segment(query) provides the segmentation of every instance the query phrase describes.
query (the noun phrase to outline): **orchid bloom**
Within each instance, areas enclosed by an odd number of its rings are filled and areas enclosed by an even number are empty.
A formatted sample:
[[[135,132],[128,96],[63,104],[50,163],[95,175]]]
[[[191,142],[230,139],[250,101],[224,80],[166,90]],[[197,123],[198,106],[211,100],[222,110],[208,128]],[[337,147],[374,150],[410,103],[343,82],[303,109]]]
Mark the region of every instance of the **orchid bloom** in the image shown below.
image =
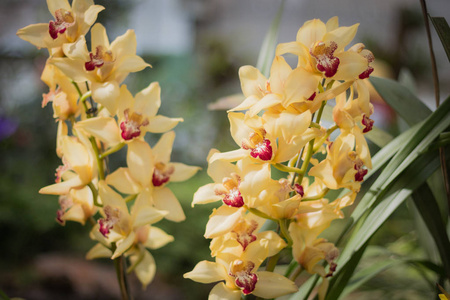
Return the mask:
[[[209,294],[209,299],[216,299],[239,300],[242,294],[246,295],[250,294],[267,299],[275,298],[284,295],[296,292],[298,289],[294,282],[279,274],[265,271],[258,271],[259,266],[267,257],[269,250],[268,241],[264,239],[249,244],[243,252],[240,248],[234,252],[228,253],[218,254],[216,258],[216,262],[202,261],[197,264],[191,272],[184,274],[184,278],[188,278],[201,283],[210,283],[220,281],[226,281],[217,283]]]
[[[56,219],[59,224],[64,225],[66,221],[73,221],[78,222],[84,225],[87,219],[93,216],[97,213],[98,209],[94,204],[93,200],[93,196],[91,191],[88,187],[84,187],[80,189],[71,189],[68,194],[64,195],[60,195],[59,200],[60,208],[57,212],[57,216]]]
[[[318,177],[328,188],[333,189],[347,188],[353,191],[359,191],[361,183],[368,171],[367,169],[363,168],[364,163],[355,151],[353,151],[355,144],[355,140],[352,134],[341,135],[333,142],[328,145],[327,150],[328,154],[326,158],[318,164],[310,169],[308,175]]]
[[[255,162],[266,163],[280,163],[288,160],[297,153],[299,149],[309,141],[326,133],[316,128],[309,128],[311,120],[311,113],[307,111],[301,114],[286,112],[274,115],[268,114],[262,117],[256,116],[246,118],[245,114],[232,112],[228,114],[231,126],[231,133],[234,140],[241,148],[233,151],[214,154],[210,159],[211,162],[217,159],[229,161],[236,161],[245,157],[251,157]]]
[[[373,69],[369,65],[373,60],[373,55],[363,52],[360,46],[356,48],[346,51],[344,49],[353,39],[356,33],[359,23],[348,27],[343,26],[339,27],[338,18],[334,17],[324,23],[318,19],[308,21],[298,30],[297,34],[296,41],[282,44],[279,44],[276,50],[276,55],[282,55],[286,53],[296,54],[298,57],[298,65],[303,67],[314,74],[320,74],[325,78],[329,78],[337,80],[354,80],[360,78],[367,78]]]
[[[242,91],[246,99],[231,111],[249,110],[247,113],[249,117],[256,115],[262,110],[272,108],[280,105],[285,108],[293,103],[304,102],[314,99],[320,78],[319,76],[312,75],[300,66],[294,70],[290,67],[282,56],[276,56],[273,61],[269,80],[257,69],[251,66],[244,66],[239,69],[239,74]]]
[[[43,81],[48,85],[50,89],[48,93],[43,95],[42,107],[46,106],[48,102],[52,102],[53,109],[54,113],[53,117],[58,120],[67,120],[69,117],[78,115],[80,112],[80,105],[78,101],[79,94],[73,85],[71,80],[54,66],[47,63],[42,74],[41,79]]]
[[[173,142],[175,136],[174,132],[168,132],[162,136],[160,140],[152,151],[148,144],[142,140],[136,139],[128,143],[127,162],[128,168],[120,168],[106,177],[106,182],[114,187],[119,191],[125,194],[137,194],[157,209],[169,211],[165,218],[177,222],[183,221],[185,216],[181,206],[174,194],[169,188],[165,187],[165,183],[170,182],[184,181],[191,177],[197,172],[199,168],[185,165],[180,163],[173,163],[169,161]]]
[[[124,199],[103,181],[98,182],[99,190],[99,197],[103,205],[101,212],[104,217],[99,219],[97,224],[92,231],[94,237],[100,241],[104,241],[116,244],[116,249],[112,254],[111,259],[118,257],[128,250],[134,243],[136,239],[136,231],[142,226],[155,223],[161,220],[168,212],[156,209],[148,204],[143,198],[138,196],[130,212]]]
[[[76,82],[90,82],[93,99],[107,108],[110,113],[115,115],[118,105],[117,103],[120,92],[119,86],[130,72],[135,72],[140,71],[149,66],[142,58],[136,55],[136,37],[134,31],[129,30],[123,35],[118,37],[110,44],[105,28],[101,24],[97,23],[91,28],[91,42],[92,52],[88,51],[85,38],[82,36],[75,42],[71,44],[64,44],[62,48],[64,53],[68,57],[60,58],[52,58],[49,62],[57,67],[70,78]]]
[[[131,263],[129,270],[133,270],[144,288],[153,281],[156,271],[156,266],[155,261],[151,253],[146,248],[153,250],[158,249],[173,241],[174,240],[173,236],[169,235],[159,228],[147,224],[143,226],[134,229],[135,238],[131,247],[125,252]],[[104,258],[102,257],[108,258],[112,256],[112,251],[103,244],[98,242],[86,255],[86,259]]]
[[[55,184],[44,187],[40,189],[39,193],[44,194],[63,195],[68,194],[72,188],[81,189],[91,182],[96,176],[97,172],[95,156],[90,146],[89,140],[80,132],[78,132],[78,138],[74,137],[64,136],[61,137],[61,148],[63,165],[57,168]]]
[[[106,147],[112,147],[122,142],[131,142],[132,140],[144,137],[146,132],[159,133],[164,133],[174,128],[180,122],[184,120],[181,118],[170,118],[157,114],[161,104],[161,100],[160,96],[161,90],[158,82],[153,82],[148,87],[137,93],[135,97],[129,92],[126,85],[121,85],[120,90],[118,109],[118,122],[112,117],[102,116],[86,119],[76,123],[76,127],[81,129],[98,138],[108,146]]]
[[[47,0],[48,8],[54,19],[48,23],[33,24],[18,30],[17,35],[24,40],[29,42],[39,48],[48,48],[51,54],[52,48],[56,48],[66,43],[73,43],[81,36],[85,35],[96,21],[98,13],[105,8],[99,5],[94,5],[93,0],[73,0],[71,6],[68,0]]]

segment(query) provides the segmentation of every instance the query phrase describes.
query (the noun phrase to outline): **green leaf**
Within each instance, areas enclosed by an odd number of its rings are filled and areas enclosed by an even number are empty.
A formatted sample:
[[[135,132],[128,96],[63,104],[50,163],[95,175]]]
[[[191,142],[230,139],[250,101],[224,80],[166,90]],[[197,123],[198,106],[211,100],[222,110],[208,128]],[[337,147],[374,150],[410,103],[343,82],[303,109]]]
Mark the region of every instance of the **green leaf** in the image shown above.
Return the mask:
[[[447,233],[445,229],[445,225],[442,219],[438,204],[429,186],[425,183],[414,192],[412,197],[416,206],[437,246],[447,277],[450,279],[450,242]]]
[[[368,245],[368,240],[364,245],[354,252],[350,260],[343,266],[337,266],[341,268],[338,274],[340,275],[338,276],[335,275],[332,279],[330,283],[329,289],[325,298],[327,300],[333,300],[338,299],[341,294],[344,290],[353,274]]]
[[[388,186],[394,183],[399,175],[422,153],[427,149],[430,144],[450,125],[450,97],[434,112],[427,119],[418,129],[401,147],[399,151],[391,160],[371,187],[369,192],[364,196],[352,214],[352,218],[356,221],[379,200],[382,199],[387,190]],[[415,172],[409,174],[413,176]]]
[[[268,77],[270,69],[275,52],[279,27],[282,15],[285,1],[283,0],[282,1],[275,17],[271,24],[268,32],[266,35],[260,50],[256,67],[261,71],[261,73]]]
[[[397,259],[396,260],[392,259],[385,259],[387,260],[377,262],[355,273],[344,287],[345,287],[342,293],[341,297],[345,298],[345,296],[357,289],[362,285],[376,276],[382,272],[396,265],[404,262],[403,260]],[[334,298],[329,298],[332,299]]]
[[[369,213],[365,219],[360,219],[357,225],[359,226],[353,233],[350,239],[341,254],[337,262],[338,269],[333,279],[329,292],[333,297],[328,299],[337,299],[343,290],[342,285],[346,286],[346,281],[351,277],[345,265],[349,264],[352,266],[359,262],[358,256],[354,254],[365,248],[370,239],[396,209],[411,195],[413,190],[424,182],[440,165],[439,157],[434,153],[426,153],[409,166],[389,189],[387,196]],[[339,284],[334,284],[334,282],[339,282]]]
[[[306,300],[312,289],[314,288],[318,281],[319,277],[318,275],[314,275],[309,278],[299,287],[299,291],[294,294],[291,295],[289,299],[292,300]]]
[[[411,126],[424,120],[431,114],[431,110],[407,88],[395,81],[389,79],[376,77],[370,77],[370,81],[374,87],[383,99],[387,103]]]
[[[449,60],[450,62],[450,29],[448,24],[445,19],[446,18],[440,17],[430,17],[434,27],[437,32]]]

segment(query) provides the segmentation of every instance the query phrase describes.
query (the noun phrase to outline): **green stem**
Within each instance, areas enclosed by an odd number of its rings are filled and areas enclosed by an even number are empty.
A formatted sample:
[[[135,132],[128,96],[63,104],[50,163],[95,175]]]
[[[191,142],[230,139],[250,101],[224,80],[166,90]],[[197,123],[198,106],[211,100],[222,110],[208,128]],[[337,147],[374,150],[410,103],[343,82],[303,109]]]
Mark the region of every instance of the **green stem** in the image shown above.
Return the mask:
[[[316,200],[324,198],[324,196],[328,193],[329,189],[330,188],[324,188],[322,192],[321,193],[317,195],[312,197],[308,197],[302,198],[302,201],[307,201]]]
[[[125,269],[124,264],[124,259],[123,255],[120,256],[114,259],[114,264],[118,281],[121,293],[121,296],[122,300],[131,300],[132,298],[130,297]],[[116,248],[117,248],[115,243],[112,243],[112,252],[114,252]]]
[[[287,278],[289,278],[289,277],[292,273],[294,269],[298,266],[298,262],[294,259],[293,258],[287,269],[284,276]]]
[[[274,167],[281,171],[286,172],[293,172],[298,174],[302,174],[301,170],[299,168],[287,166],[279,163],[275,163],[277,164],[273,164]]]
[[[125,145],[125,143],[123,142],[121,142],[108,150],[99,155],[100,160],[105,158],[111,154],[112,154],[118,151],[124,147]]]
[[[287,240],[287,246],[288,248],[292,247],[293,242],[291,237],[290,236],[288,229],[288,228],[284,219],[280,219],[282,220],[278,220],[278,225],[279,223],[281,233],[283,237]],[[287,220],[288,222],[291,220]]]
[[[309,162],[311,158],[313,153],[314,143],[315,139],[312,139],[309,143],[305,159],[302,164],[301,171],[297,180],[297,182],[301,183],[309,165]]]
[[[266,267],[266,271],[273,272],[278,262],[280,256],[280,252],[275,255],[269,258]]]
[[[265,219],[267,219],[275,222],[278,223],[278,220],[273,218],[266,214],[262,212],[257,209],[253,208],[250,208],[245,206],[246,209],[250,212],[256,215]]]
[[[135,200],[138,194],[132,194],[134,195],[130,195],[128,196],[124,199],[126,203],[127,203],[134,200],[134,198]]]
[[[86,185],[90,188],[93,195],[93,201],[95,206],[99,207],[103,207],[103,205],[98,202],[98,191],[92,182],[91,182]]]
[[[82,93],[78,85],[75,81],[72,80],[72,83],[76,89],[78,93],[79,97],[83,96],[82,95]]]
[[[298,276],[300,275],[303,270],[302,266],[300,265],[299,264],[294,274],[291,274],[293,275],[289,278],[291,281],[295,281]]]
[[[100,180],[104,180],[105,179],[105,175],[103,163],[103,159],[100,157],[99,150],[97,143],[95,138],[91,136],[89,139],[91,142],[92,147],[97,161],[98,171],[98,173]]]
[[[320,124],[313,122],[311,122],[310,125],[310,127],[312,127],[320,129],[322,128],[320,125]]]

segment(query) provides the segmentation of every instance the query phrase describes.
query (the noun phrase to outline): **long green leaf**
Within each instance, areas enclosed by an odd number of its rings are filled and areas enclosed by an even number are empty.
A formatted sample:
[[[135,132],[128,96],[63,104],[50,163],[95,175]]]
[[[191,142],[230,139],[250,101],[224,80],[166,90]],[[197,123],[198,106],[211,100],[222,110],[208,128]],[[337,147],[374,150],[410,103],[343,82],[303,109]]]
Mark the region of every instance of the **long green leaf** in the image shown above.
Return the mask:
[[[345,266],[341,267],[339,274],[339,276],[335,276],[330,284],[330,287],[328,291],[325,300],[333,300],[338,299],[341,294],[344,290],[353,274],[368,245],[368,241],[356,251],[353,254],[350,260],[347,262]]]
[[[431,114],[431,110],[407,88],[395,81],[389,79],[376,77],[370,77],[370,81],[374,87],[383,99],[411,126],[424,120]]]
[[[445,19],[446,18],[440,17],[430,17],[434,27],[437,32],[449,60],[450,62],[450,29],[448,24]]]
[[[450,244],[443,220],[442,221],[440,210],[435,198],[429,186],[425,183],[414,192],[412,197],[416,206],[424,221],[430,233],[434,240],[440,255],[446,273],[446,277],[450,279]]]
[[[345,296],[359,288],[363,284],[375,277],[382,272],[399,264],[404,263],[404,261],[399,259],[393,260],[395,259],[387,259],[381,262],[377,262],[359,271],[353,275],[348,283],[345,287],[341,295],[341,297],[345,298]],[[330,299],[334,299],[331,296]]]
[[[434,153],[426,153],[410,165],[401,176],[398,177],[394,185],[390,186],[386,197],[368,214],[367,218],[360,220],[358,230],[355,230],[340,256],[337,262],[339,268],[345,268],[347,263],[355,264],[358,259],[352,255],[366,246],[366,244],[375,233],[384,223],[393,212],[411,195],[413,190],[424,182],[439,167],[440,163],[438,156]],[[338,291],[342,289],[333,284],[340,279],[340,284],[344,284],[343,280],[338,278],[342,276],[344,279],[349,278],[347,274],[341,275],[339,269],[332,281],[330,292],[336,295],[335,289]]]
[[[267,77],[269,73],[271,64],[274,57],[279,27],[284,7],[285,0],[283,0],[281,3],[277,13],[273,21],[272,22],[268,32],[263,42],[258,58],[256,67]]]
[[[376,203],[376,201],[381,199],[387,190],[387,187],[395,182],[397,178],[438,136],[443,131],[450,126],[450,96],[433,114],[429,116],[425,122],[420,127],[414,135],[409,139],[392,159],[371,187],[370,192],[366,194],[356,208],[352,215],[353,220],[357,221],[360,217]]]

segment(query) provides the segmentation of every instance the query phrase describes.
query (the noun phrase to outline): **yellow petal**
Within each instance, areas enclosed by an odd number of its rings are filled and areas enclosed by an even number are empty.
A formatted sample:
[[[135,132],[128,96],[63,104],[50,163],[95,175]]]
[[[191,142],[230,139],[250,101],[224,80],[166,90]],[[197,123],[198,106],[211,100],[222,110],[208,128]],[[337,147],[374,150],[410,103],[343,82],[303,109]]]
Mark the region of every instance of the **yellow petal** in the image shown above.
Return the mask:
[[[111,257],[112,253],[110,249],[106,248],[105,246],[100,243],[99,243],[94,246],[94,247],[90,249],[86,255],[86,259],[90,260],[92,259],[108,257]]]
[[[143,287],[144,290],[150,282],[153,280],[156,272],[156,265],[153,256],[146,250],[141,250],[144,252],[143,255],[143,259],[138,264],[135,268],[134,271],[137,277],[141,283]],[[130,260],[131,264],[132,264],[136,263],[140,256],[136,255],[132,255],[134,256],[130,256]]]
[[[52,185],[51,185],[41,188],[39,191],[40,194],[62,195],[69,193],[70,189],[74,188],[78,188],[83,186],[87,184],[81,180],[79,176],[76,176],[72,178]]]
[[[227,286],[222,282],[220,282],[214,286],[209,295],[208,300],[240,300],[241,298],[241,293],[240,289],[232,289]]]
[[[216,209],[215,209],[211,215],[209,220],[206,226],[205,238],[213,238],[227,233],[231,231],[240,219],[244,211],[243,207],[239,209],[233,207],[229,207],[224,205]]]
[[[162,210],[168,211],[168,214],[164,217],[167,219],[176,222],[180,222],[185,220],[185,215],[181,206],[179,202],[171,190],[165,187],[154,190],[153,197],[153,201],[154,205],[157,209]]]
[[[91,135],[92,135],[104,142],[107,148],[112,147],[120,143],[121,141],[120,131],[116,121],[113,117],[98,117],[87,119],[77,122],[75,126],[82,129]]]
[[[173,130],[162,135],[158,142],[157,143],[152,149],[154,154],[155,160],[155,161],[164,163],[165,164],[169,163],[172,150],[173,144],[175,137],[175,133]]]
[[[144,141],[135,139],[130,143],[128,143],[127,162],[129,169],[130,173],[134,180],[138,182],[143,187],[151,186],[154,164],[154,160],[152,152],[150,146]]]
[[[183,118],[169,118],[164,116],[158,115],[150,119],[150,124],[144,127],[147,131],[155,133],[163,133],[173,129],[179,122],[183,122]]]
[[[121,255],[130,248],[133,244],[135,239],[135,235],[134,231],[131,231],[128,236],[124,239],[120,240],[116,243],[117,247],[117,248],[113,255],[112,255],[111,259],[114,259],[120,256]]]
[[[264,96],[263,90],[265,87],[267,80],[265,76],[261,74],[261,72],[256,68],[252,66],[242,66],[239,70],[239,76],[241,84],[241,89],[246,98],[254,95],[260,98]]]
[[[359,24],[354,24],[354,25],[347,27],[345,26],[339,27],[334,30],[330,32],[328,32],[324,35],[323,40],[325,42],[330,41],[334,41],[337,45],[336,53],[343,51],[346,46],[351,42],[356,34]]]
[[[184,274],[183,277],[190,279],[197,282],[204,283],[210,283],[222,280],[225,280],[228,275],[225,267],[220,264],[214,262],[206,261],[201,261],[196,265],[192,271]]]
[[[326,32],[326,26],[321,20],[317,19],[313,19],[304,23],[304,24],[299,30],[297,33],[297,38],[295,39],[305,45],[308,49],[317,41],[321,41]]]
[[[72,9],[70,5],[68,0],[47,0],[47,5],[49,10],[53,17],[55,16],[55,11],[59,9],[63,9],[67,11],[71,11]]]
[[[91,85],[92,94],[92,98],[97,102],[104,106],[108,110],[111,115],[115,115],[117,111],[118,105],[118,98],[120,94],[120,89],[118,83],[114,81],[99,83],[94,81]]]
[[[48,32],[49,32],[48,23],[40,23],[38,24],[32,24],[18,30],[16,34],[22,39],[30,43],[39,48],[46,48],[56,44],[51,37]]]
[[[161,90],[158,82],[152,82],[148,87],[144,89],[140,92],[136,94],[135,99],[135,105],[134,109],[139,112],[148,117],[152,117],[156,115],[159,108],[160,108],[161,102],[160,98]]]
[[[254,291],[252,292],[255,296],[269,299],[276,298],[281,296],[290,294],[298,291],[298,288],[294,282],[279,274],[272,272],[265,271],[257,272],[258,280],[255,287]]]
[[[93,53],[95,53],[95,49],[99,46],[103,48],[103,51],[107,51],[110,47],[109,40],[106,31],[105,27],[100,23],[96,23],[91,29],[91,49]]]
[[[222,199],[222,196],[216,194],[215,191],[217,187],[221,185],[222,184],[217,184],[211,183],[201,187],[194,193],[192,205],[193,206],[196,204],[205,204],[214,202],[218,201]]]
[[[137,194],[143,189],[132,177],[130,173],[128,168],[118,168],[117,170],[110,174],[106,177],[106,183],[112,186],[122,193],[127,194]]]
[[[181,163],[171,163],[171,166],[173,166],[175,170],[173,174],[170,177],[170,181],[173,182],[180,182],[185,181],[189,179],[195,175],[201,168],[199,167],[186,165]]]
[[[76,42],[72,43],[63,44],[62,48],[65,55],[71,59],[77,59],[82,60],[76,62],[82,66],[82,62],[86,62],[90,60],[89,56],[89,52],[87,48],[85,38],[84,36],[80,36],[77,40]]]
[[[355,52],[351,51],[347,51],[334,55],[339,58],[340,62],[338,69],[336,73],[333,78],[337,80],[352,80],[356,79],[359,75],[367,69],[368,63],[367,59]]]
[[[155,227],[151,226],[153,227],[150,227],[149,234],[147,240],[144,244],[145,247],[152,249],[158,249],[173,241],[174,237],[168,234],[159,228]]]

